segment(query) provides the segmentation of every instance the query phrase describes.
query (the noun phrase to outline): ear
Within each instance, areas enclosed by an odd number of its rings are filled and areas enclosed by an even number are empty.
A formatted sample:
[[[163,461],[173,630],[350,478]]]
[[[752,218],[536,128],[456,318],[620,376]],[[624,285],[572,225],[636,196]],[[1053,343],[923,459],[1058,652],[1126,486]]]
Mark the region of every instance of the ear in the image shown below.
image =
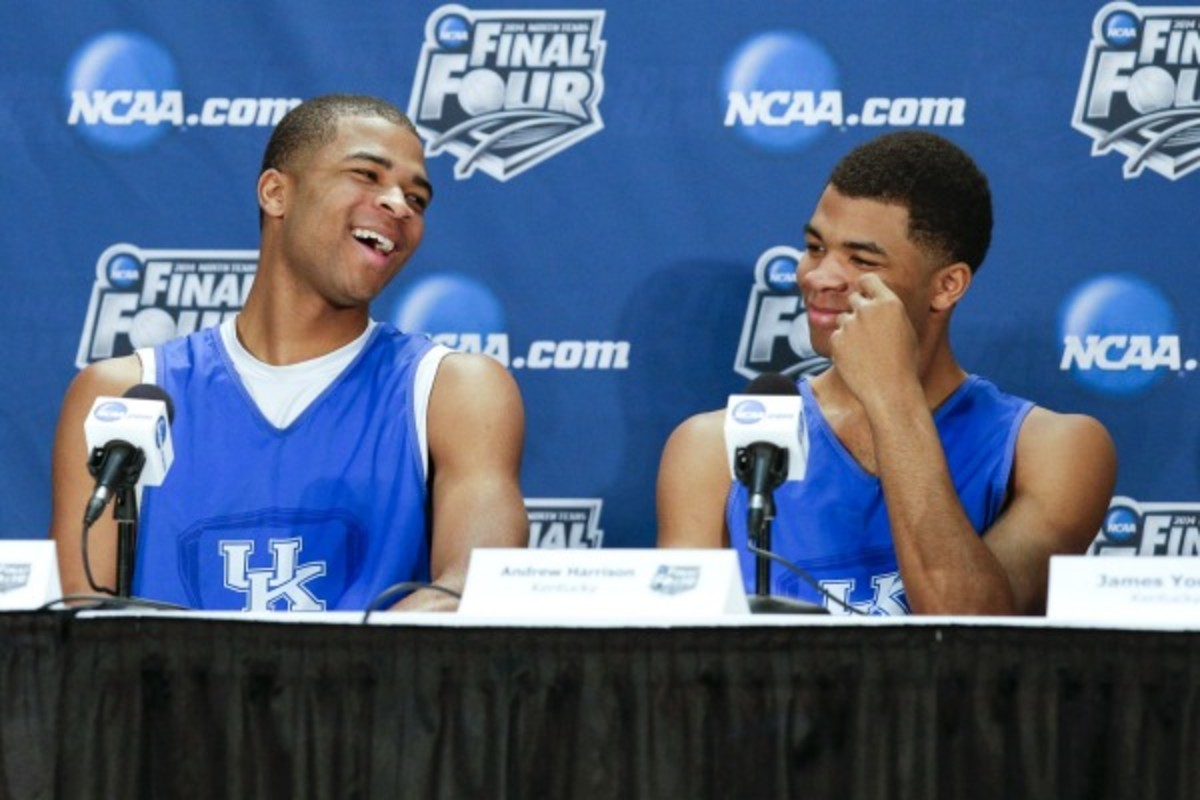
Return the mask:
[[[974,276],[968,265],[963,262],[956,262],[939,269],[934,273],[931,283],[930,304],[930,309],[935,312],[943,312],[951,310],[959,301],[966,292]]]
[[[277,169],[271,168],[264,171],[259,177],[257,188],[258,202],[265,216],[278,218],[282,217],[286,208],[289,185],[287,177]]]

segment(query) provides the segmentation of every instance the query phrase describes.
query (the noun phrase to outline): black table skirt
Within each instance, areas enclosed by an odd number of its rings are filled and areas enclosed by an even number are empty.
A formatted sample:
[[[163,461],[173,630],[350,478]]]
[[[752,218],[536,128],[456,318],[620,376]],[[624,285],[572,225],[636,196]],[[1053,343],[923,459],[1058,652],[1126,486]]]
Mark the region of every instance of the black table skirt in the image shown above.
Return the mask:
[[[1200,798],[1200,633],[958,625],[620,629],[469,628],[265,623],[142,616],[89,618],[33,613],[0,615],[0,793],[12,798],[695,798]]]

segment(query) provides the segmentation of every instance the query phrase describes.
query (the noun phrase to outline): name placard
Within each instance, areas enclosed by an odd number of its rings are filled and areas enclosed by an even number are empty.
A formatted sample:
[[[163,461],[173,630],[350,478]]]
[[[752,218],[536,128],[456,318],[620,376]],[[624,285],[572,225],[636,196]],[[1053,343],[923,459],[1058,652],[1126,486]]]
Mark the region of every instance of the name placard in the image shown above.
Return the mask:
[[[0,610],[24,610],[35,609],[62,596],[55,544],[53,540],[0,540]]]
[[[1200,627],[1200,557],[1052,556],[1050,563],[1047,617],[1065,620],[1133,623],[1186,622]]]
[[[545,618],[696,618],[749,613],[735,551],[723,549],[576,549],[560,550],[481,548],[472,552],[459,613],[464,615]]]

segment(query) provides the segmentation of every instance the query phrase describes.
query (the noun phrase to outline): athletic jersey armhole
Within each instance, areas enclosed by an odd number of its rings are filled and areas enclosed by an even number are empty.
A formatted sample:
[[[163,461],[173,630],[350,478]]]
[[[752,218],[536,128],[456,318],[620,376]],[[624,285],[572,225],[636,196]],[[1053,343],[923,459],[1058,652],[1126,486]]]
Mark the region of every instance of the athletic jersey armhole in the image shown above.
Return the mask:
[[[997,511],[997,515],[1007,506],[1014,476],[1013,472],[1017,443],[1025,421],[1036,404],[1031,401],[1026,400],[1019,406],[1009,430],[1005,444],[1003,464],[997,481],[993,487],[993,506]]]
[[[154,348],[140,348],[134,351],[140,362],[141,368],[141,383],[157,385],[156,360],[156,352]]]
[[[424,480],[429,481],[429,460],[427,422],[428,406],[434,380],[443,358],[455,351],[441,344],[432,347],[422,356],[417,368],[413,388],[413,410],[422,463]]]

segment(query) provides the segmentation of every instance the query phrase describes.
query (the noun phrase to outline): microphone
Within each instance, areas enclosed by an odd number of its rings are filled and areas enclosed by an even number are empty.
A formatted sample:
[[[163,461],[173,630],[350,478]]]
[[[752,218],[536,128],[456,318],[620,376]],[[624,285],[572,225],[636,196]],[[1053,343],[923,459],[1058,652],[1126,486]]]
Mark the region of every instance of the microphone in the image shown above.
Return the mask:
[[[770,564],[774,559],[805,575],[803,571],[771,552],[770,526],[775,514],[773,493],[785,480],[802,480],[806,473],[809,447],[801,397],[793,381],[778,373],[765,373],[754,379],[743,394],[730,396],[727,406],[724,433],[732,477],[747,487],[749,498],[747,518],[747,548],[756,558],[755,593],[748,598],[752,613],[829,613],[821,606],[790,598],[771,596]],[[812,582],[819,592],[824,591]]]
[[[85,530],[95,522],[118,491],[137,487],[161,485],[173,461],[174,454],[169,427],[173,417],[173,406],[169,395],[160,387],[149,384],[139,384],[132,387],[120,398],[102,396],[97,397],[86,419],[84,427],[89,453],[88,470],[96,479],[96,486],[88,502],[84,516]]]
[[[801,398],[793,382],[779,373],[765,373],[752,380],[744,394],[731,396],[728,401],[724,432],[727,454],[731,468],[731,476],[745,485],[749,492],[749,537],[756,542],[763,526],[773,515],[773,491],[786,480],[802,480],[806,472],[808,445]]]

